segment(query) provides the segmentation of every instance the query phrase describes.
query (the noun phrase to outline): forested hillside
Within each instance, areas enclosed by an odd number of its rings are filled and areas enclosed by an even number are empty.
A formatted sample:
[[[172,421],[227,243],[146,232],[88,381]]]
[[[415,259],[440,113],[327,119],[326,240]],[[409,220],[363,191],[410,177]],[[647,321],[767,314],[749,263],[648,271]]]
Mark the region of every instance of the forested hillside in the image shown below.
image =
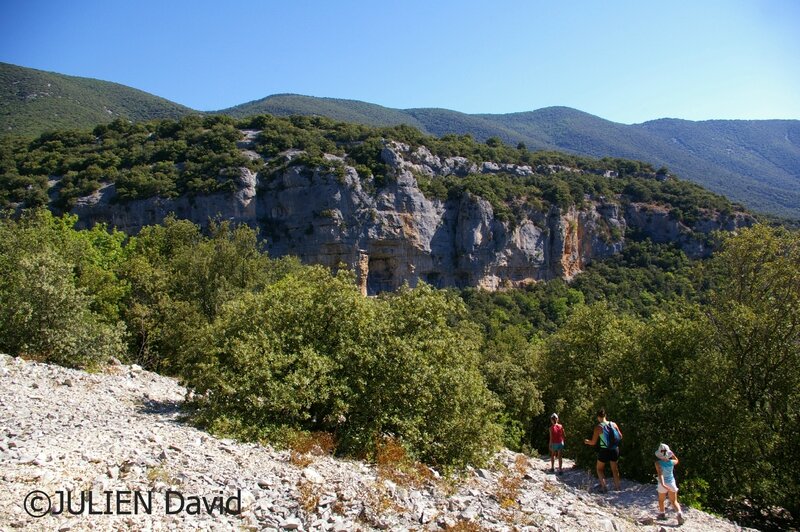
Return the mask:
[[[143,91],[115,83],[87,78],[70,76],[21,67],[0,62],[0,134],[34,136],[46,131],[68,128],[90,129],[99,123],[105,123],[120,118],[137,121],[159,118],[175,118],[195,112],[186,107]]]
[[[624,432],[621,467],[625,475],[648,482],[652,475],[652,450],[666,440],[681,457],[679,480],[683,502],[714,509],[755,524],[778,518],[775,506],[798,512],[797,431],[800,383],[797,321],[800,311],[798,233],[758,226],[724,238],[721,248],[710,261],[693,262],[670,246],[641,243],[610,262],[596,264],[568,285],[559,279],[520,290],[497,292],[436,290],[424,285],[375,298],[362,298],[352,275],[265,256],[252,229],[225,224],[212,226],[208,237],[190,222],[173,220],[132,237],[100,227],[76,232],[73,218],[55,218],[46,210],[0,221],[0,351],[81,368],[102,366],[112,356],[180,378],[195,390],[190,412],[195,422],[217,433],[281,445],[309,437],[335,447],[337,454],[373,457],[387,434],[413,458],[450,471],[481,462],[500,445],[529,451],[546,447],[547,414],[557,410],[568,431],[567,454],[587,468],[594,464],[594,454],[582,444],[599,406],[607,407]]]
[[[716,120],[700,122],[665,119],[630,125],[615,123],[568,107],[551,107],[529,112],[502,114],[468,114],[445,109],[393,109],[361,101],[282,94],[246,103],[216,112],[240,118],[262,114],[323,116],[336,120],[381,127],[407,124],[434,135],[469,134],[481,143],[494,136],[511,145],[523,143],[532,150],[559,150],[591,157],[615,157],[642,160],[656,167],[667,166],[677,174],[760,212],[797,219],[800,214],[800,123],[796,120]],[[143,92],[113,83],[44,72],[0,63],[0,133],[33,136],[46,131],[75,127],[89,129],[98,123],[121,117],[136,121],[167,117],[175,118],[196,111]]]
[[[218,112],[236,118],[244,118],[262,114],[268,114],[279,116],[303,115],[308,116],[323,116],[336,121],[349,122],[378,127],[405,124],[424,130],[424,124],[410,116],[405,111],[388,108],[373,104],[354,100],[315,97],[292,94],[278,94],[229,108]]]

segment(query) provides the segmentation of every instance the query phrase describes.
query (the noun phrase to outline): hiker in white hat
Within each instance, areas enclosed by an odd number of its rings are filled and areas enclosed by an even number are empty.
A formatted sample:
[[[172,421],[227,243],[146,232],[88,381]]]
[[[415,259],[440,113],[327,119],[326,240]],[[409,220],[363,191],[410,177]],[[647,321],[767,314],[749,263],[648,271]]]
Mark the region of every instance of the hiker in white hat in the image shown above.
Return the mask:
[[[684,520],[681,507],[677,499],[678,488],[674,476],[674,466],[679,463],[678,457],[674,454],[667,444],[661,443],[655,452],[656,459],[655,466],[657,472],[658,484],[657,488],[658,494],[658,505],[659,513],[657,518],[660,520],[666,519],[665,508],[665,500],[668,495],[670,502],[677,513],[678,524],[682,525]]]

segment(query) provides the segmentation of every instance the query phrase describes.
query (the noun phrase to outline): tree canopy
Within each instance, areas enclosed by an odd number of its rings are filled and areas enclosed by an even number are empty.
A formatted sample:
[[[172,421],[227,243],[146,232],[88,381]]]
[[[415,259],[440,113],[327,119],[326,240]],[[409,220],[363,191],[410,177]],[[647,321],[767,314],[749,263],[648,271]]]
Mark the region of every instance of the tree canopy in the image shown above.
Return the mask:
[[[205,234],[193,223],[171,219],[132,238],[99,225],[90,230],[74,230],[75,218],[37,210],[0,218],[0,349],[11,354],[78,367],[97,367],[114,357],[180,378],[195,392],[188,404],[193,421],[217,433],[279,444],[299,433],[330,433],[341,455],[373,456],[381,439],[390,434],[416,459],[448,469],[482,463],[500,444],[531,452],[546,449],[547,414],[558,411],[568,435],[566,454],[589,468],[595,457],[581,442],[592,431],[595,410],[604,406],[625,432],[621,466],[626,475],[647,482],[652,476],[653,449],[663,440],[681,456],[680,479],[684,500],[731,514],[780,506],[797,515],[800,393],[800,238],[797,232],[760,225],[722,236],[719,250],[707,261],[692,261],[670,246],[639,242],[614,259],[593,265],[570,284],[560,280],[502,292],[439,290],[423,285],[371,298],[362,297],[351,274],[266,256],[253,229],[212,223]]]

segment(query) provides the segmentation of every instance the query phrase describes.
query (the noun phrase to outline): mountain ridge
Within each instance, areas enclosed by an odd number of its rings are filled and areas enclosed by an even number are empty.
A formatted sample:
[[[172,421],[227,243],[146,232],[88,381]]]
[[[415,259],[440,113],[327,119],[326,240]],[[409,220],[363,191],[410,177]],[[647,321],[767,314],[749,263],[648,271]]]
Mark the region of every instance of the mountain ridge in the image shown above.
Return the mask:
[[[440,108],[395,109],[357,100],[308,96],[282,93],[205,114],[224,114],[239,118],[266,113],[284,116],[295,114],[324,116],[336,120],[379,126],[406,124],[433,135],[468,134],[483,142],[494,136],[511,145],[521,143],[534,150],[555,150],[596,157],[618,157],[643,160],[657,167],[666,166],[675,173],[745,204],[754,210],[785,217],[800,219],[800,120],[713,120],[695,121],[672,118],[660,118],[636,124],[617,123],[573,108],[557,106],[506,114],[471,114]],[[119,116],[136,121],[168,117],[172,118],[200,112],[122,85],[46,72],[0,63],[0,132],[7,133],[32,134],[64,126],[62,117],[53,117],[53,106],[72,116],[69,127],[88,128]],[[29,99],[14,92],[14,78],[33,73],[85,88],[87,102],[63,97],[44,106],[42,97]],[[125,97],[110,98],[107,94],[117,94],[122,89]]]

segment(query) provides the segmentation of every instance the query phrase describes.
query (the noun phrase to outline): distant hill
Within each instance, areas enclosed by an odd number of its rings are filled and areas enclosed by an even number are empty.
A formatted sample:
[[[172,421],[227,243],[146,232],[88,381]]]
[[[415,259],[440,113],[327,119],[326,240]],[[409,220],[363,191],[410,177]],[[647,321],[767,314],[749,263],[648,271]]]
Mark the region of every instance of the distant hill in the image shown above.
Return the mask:
[[[772,120],[750,121],[732,120],[694,121],[663,119],[632,125],[616,123],[568,107],[551,107],[528,112],[505,114],[468,114],[445,109],[394,109],[361,101],[286,94],[278,94],[215,112],[240,117],[267,113],[282,116],[295,114],[328,116],[333,119],[376,126],[407,124],[433,135],[468,134],[482,141],[495,136],[512,145],[522,142],[530,149],[557,150],[596,157],[619,157],[646,161],[657,167],[666,166],[673,172],[758,211],[800,220],[800,120]],[[32,136],[51,129],[88,128],[120,116],[135,120],[174,117],[197,111],[135,89],[109,82],[61,75],[0,63],[0,132]]]
[[[383,107],[379,105],[353,100],[315,97],[291,94],[278,94],[219,111],[217,112],[239,118],[261,114],[270,114],[278,116],[301,115],[320,115],[339,121],[360,123],[372,126],[381,126],[407,124],[424,130],[426,126],[405,111]]]
[[[733,120],[716,120],[699,122],[671,119],[662,119],[635,126],[660,139],[672,149],[662,152],[661,156],[674,171],[745,204],[756,210],[800,218],[800,120],[769,120],[755,121]]]
[[[68,128],[91,128],[100,123],[105,123],[120,117],[136,121],[158,118],[176,118],[195,111],[184,106],[133,88],[115,83],[87,78],[68,76],[22,67],[0,62],[0,132],[30,136],[37,135],[44,131]]]

